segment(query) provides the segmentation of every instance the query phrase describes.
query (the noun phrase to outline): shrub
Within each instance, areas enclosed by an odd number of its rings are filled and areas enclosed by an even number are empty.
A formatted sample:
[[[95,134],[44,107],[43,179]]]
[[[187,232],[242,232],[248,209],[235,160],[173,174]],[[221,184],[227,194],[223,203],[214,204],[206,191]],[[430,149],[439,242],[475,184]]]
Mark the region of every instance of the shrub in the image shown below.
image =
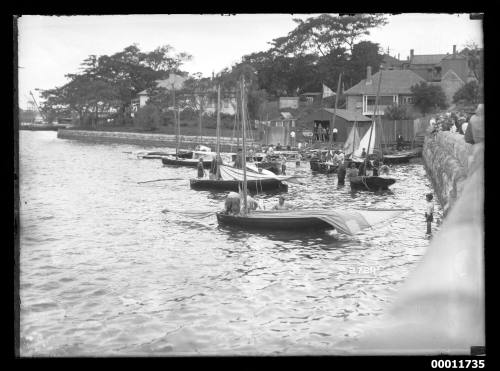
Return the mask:
[[[422,114],[429,113],[439,108],[442,109],[448,108],[447,107],[445,94],[442,88],[438,85],[431,85],[425,82],[422,82],[418,84],[411,87],[411,89],[413,96],[414,106],[418,108]]]
[[[147,104],[143,107],[139,108],[134,117],[134,125],[141,127],[147,130],[154,130],[158,128],[161,122],[161,114],[159,109],[155,105]]]
[[[402,120],[409,119],[410,117],[407,107],[403,105],[394,104],[387,107],[384,112],[384,117],[390,120]]]
[[[480,99],[480,89],[478,83],[475,81],[471,81],[466,84],[455,93],[453,97],[453,102],[456,103],[466,104],[470,104],[474,105],[478,103]]]

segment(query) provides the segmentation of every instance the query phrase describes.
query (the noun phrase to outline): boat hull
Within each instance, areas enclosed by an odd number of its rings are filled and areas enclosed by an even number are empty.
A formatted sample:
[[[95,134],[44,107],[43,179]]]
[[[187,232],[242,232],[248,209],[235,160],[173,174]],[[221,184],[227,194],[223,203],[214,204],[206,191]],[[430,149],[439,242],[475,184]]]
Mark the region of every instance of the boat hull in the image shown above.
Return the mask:
[[[222,180],[200,179],[190,179],[190,188],[198,190],[229,191],[233,191],[238,192],[239,186],[241,187],[242,182],[237,180]],[[280,191],[285,192],[288,190],[288,186],[282,182],[276,179],[263,179],[261,180],[247,180],[247,189],[254,192],[273,191]]]
[[[216,214],[219,224],[227,226],[242,227],[246,229],[271,230],[275,231],[280,230],[291,230],[295,231],[300,230],[313,230],[317,231],[322,230],[334,229],[330,224],[320,219],[311,217],[283,218],[268,218],[260,215],[256,218],[250,217],[244,217],[236,215],[230,215],[220,212]]]
[[[197,160],[185,159],[177,158],[179,159],[172,158],[162,157],[162,162],[164,165],[175,166],[184,166],[197,168],[199,161]],[[205,169],[210,169],[211,163],[211,161],[209,161],[204,160],[203,165]]]
[[[338,169],[338,165],[335,165],[329,164],[315,160],[311,160],[310,162],[310,166],[311,170],[317,172],[325,174],[335,173]]]
[[[376,191],[379,190],[387,190],[390,185],[395,184],[396,180],[392,178],[387,178],[375,176],[359,176],[350,178],[350,183],[351,189]]]

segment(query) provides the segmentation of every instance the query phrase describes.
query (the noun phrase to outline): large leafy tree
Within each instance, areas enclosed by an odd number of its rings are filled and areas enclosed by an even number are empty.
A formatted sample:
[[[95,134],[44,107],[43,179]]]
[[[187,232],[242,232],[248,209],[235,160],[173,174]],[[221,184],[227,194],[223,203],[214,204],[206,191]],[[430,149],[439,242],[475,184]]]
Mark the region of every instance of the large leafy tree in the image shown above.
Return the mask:
[[[439,85],[431,85],[425,82],[422,82],[418,84],[411,87],[413,98],[414,106],[418,108],[422,114],[426,114],[431,112],[439,108],[444,110],[447,106],[445,93]]]
[[[326,56],[334,50],[341,48],[346,48],[352,52],[353,46],[360,37],[364,35],[368,35],[371,28],[381,26],[387,23],[385,16],[377,14],[365,14],[343,15],[336,16],[328,14],[323,14],[316,17],[312,17],[305,20],[298,19],[294,19],[298,26],[286,36],[275,39],[271,42],[273,52],[280,54],[295,56],[305,54],[313,54],[321,56]]]
[[[361,41],[353,46],[349,64],[348,65],[348,85],[351,86],[365,78],[367,66],[372,66],[372,73],[377,73],[383,60],[383,56],[380,52],[379,44],[368,41]]]
[[[481,92],[478,83],[475,81],[471,81],[466,84],[455,93],[453,97],[453,102],[455,103],[476,104],[480,102],[481,96]]]
[[[48,90],[41,94],[46,100],[44,107],[48,110],[58,108],[68,108],[77,113],[81,123],[86,122],[88,117],[98,117],[99,112],[112,110],[117,112],[116,116],[124,123],[132,99],[136,97],[139,92],[155,86],[155,80],[166,77],[168,73],[176,71],[190,56],[184,52],[172,56],[173,47],[167,46],[160,47],[149,53],[144,53],[134,43],[116,54],[99,56],[91,55],[81,63],[80,73],[65,75],[70,80],[64,86]]]

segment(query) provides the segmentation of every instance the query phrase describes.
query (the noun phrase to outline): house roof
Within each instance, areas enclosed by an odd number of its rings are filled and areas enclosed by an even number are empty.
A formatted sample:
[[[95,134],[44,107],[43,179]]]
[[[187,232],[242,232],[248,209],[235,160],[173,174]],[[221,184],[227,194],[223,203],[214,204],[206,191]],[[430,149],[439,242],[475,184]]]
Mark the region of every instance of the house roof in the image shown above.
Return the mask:
[[[402,65],[404,61],[402,61],[396,58],[391,56],[388,54],[384,54],[383,57],[383,62],[381,63],[387,64],[398,65]]]
[[[337,109],[336,112],[336,116],[340,117],[346,120],[347,121],[356,122],[371,121],[373,120],[357,112],[354,112],[343,109]],[[324,108],[324,110],[332,114],[336,111],[333,109],[328,108]]]
[[[322,93],[320,92],[306,92],[308,93],[303,93],[299,95],[306,96],[315,96],[322,95]]]
[[[384,70],[383,72],[380,90],[380,94],[411,94],[411,87],[425,80],[414,72],[410,70]],[[367,85],[366,83],[366,79],[364,79],[343,93],[346,95],[362,95],[367,94],[376,96],[381,70],[372,76],[372,83]]]
[[[464,83],[465,83],[462,78],[461,78],[451,69],[449,69],[443,76],[441,79],[441,81],[452,80],[458,80]]]
[[[467,57],[466,56],[459,53],[454,54],[456,55],[450,54],[446,55],[443,59],[449,60],[452,59],[467,59]]]
[[[275,117],[269,120],[272,121],[280,121],[295,120],[290,112],[280,112],[280,116],[279,117]]]
[[[415,65],[422,64],[439,64],[443,58],[444,58],[448,55],[445,54],[431,54],[427,55],[415,55],[411,58],[410,63],[411,64]]]

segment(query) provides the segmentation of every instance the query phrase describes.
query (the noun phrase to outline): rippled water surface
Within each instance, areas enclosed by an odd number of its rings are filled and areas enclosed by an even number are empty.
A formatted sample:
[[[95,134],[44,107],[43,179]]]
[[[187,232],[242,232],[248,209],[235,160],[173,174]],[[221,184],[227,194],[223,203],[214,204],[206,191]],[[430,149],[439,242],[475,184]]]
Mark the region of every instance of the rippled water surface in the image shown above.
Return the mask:
[[[143,148],[131,145],[97,144],[57,139],[55,132],[20,131],[20,245],[21,355],[93,355],[336,354],[336,343],[358,335],[360,326],[367,326],[393,300],[398,288],[424,253],[429,241],[425,236],[425,193],[432,191],[422,164],[394,166],[392,176],[398,179],[388,193],[351,192],[348,185],[338,189],[336,176],[313,175],[305,161],[298,167],[289,162],[288,172],[306,176],[307,185],[290,184],[287,197],[294,206],[353,208],[378,207],[407,207],[412,209],[389,223],[352,237],[329,232],[305,235],[301,233],[248,233],[219,227],[214,215],[201,219],[190,218],[177,211],[216,211],[222,208],[225,195],[191,190],[188,179],[195,176],[196,169],[163,167],[160,160],[140,160],[129,153]],[[277,201],[277,195],[256,196],[264,204],[271,205]],[[160,178],[182,179],[141,184],[137,182]]]

